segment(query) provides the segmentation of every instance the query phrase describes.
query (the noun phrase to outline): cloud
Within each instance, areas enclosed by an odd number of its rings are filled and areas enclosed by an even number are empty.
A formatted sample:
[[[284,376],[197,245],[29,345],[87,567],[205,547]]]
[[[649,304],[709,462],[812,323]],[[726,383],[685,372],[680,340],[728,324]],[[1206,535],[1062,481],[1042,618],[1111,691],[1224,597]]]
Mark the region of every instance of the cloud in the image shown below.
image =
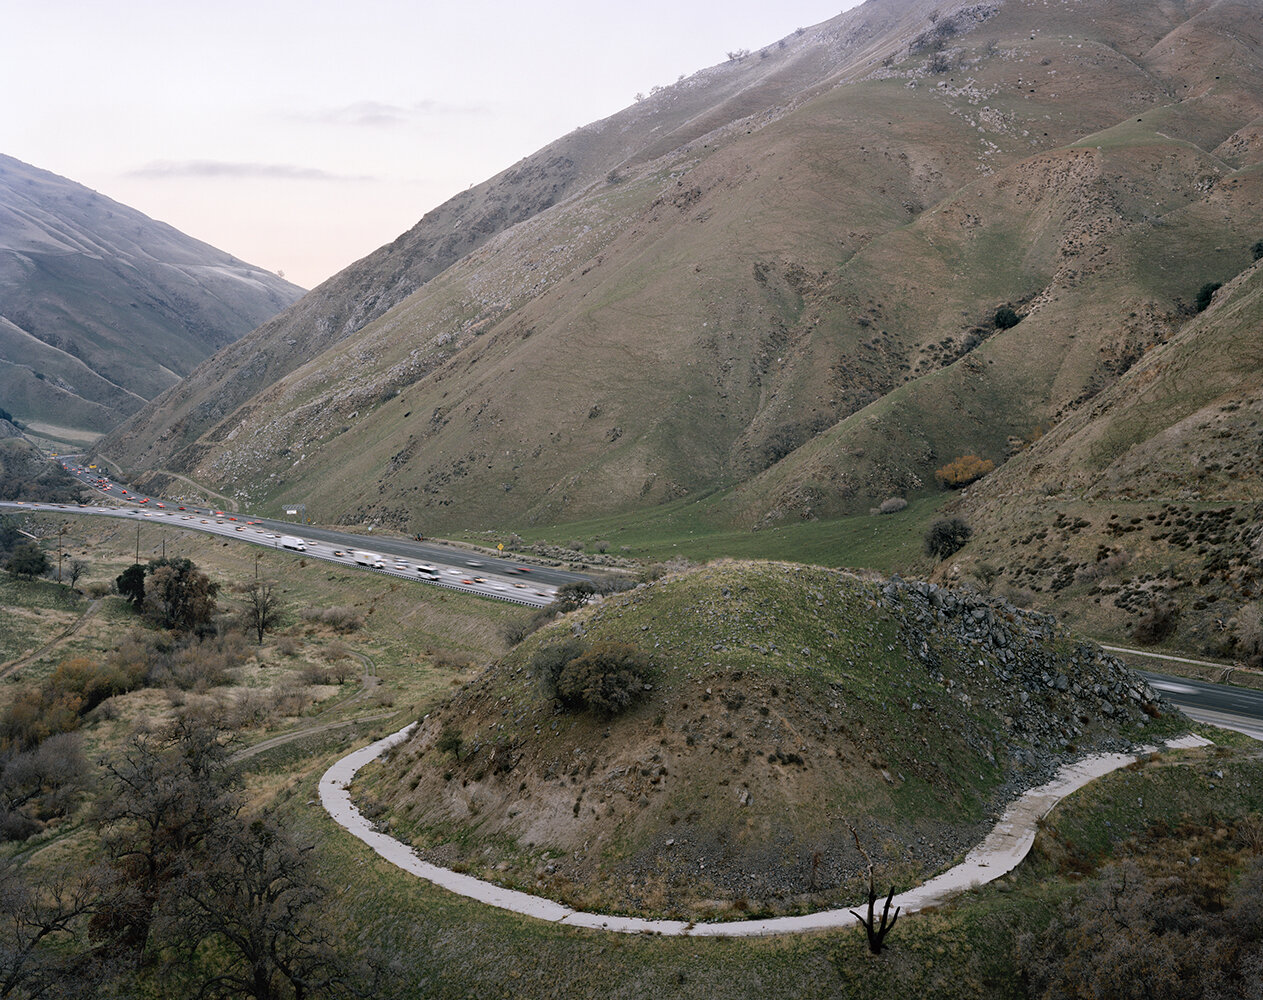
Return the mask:
[[[306,114],[295,115],[298,119],[310,123],[358,127],[395,127],[440,116],[480,116],[489,113],[489,109],[480,105],[459,105],[430,100],[424,100],[404,105],[375,101],[361,101],[333,108],[329,108]]]
[[[154,179],[198,178],[308,180],[341,182],[372,180],[369,176],[337,174],[315,168],[291,164],[274,164],[216,161],[211,160],[165,161],[152,162],[129,172],[129,176]]]

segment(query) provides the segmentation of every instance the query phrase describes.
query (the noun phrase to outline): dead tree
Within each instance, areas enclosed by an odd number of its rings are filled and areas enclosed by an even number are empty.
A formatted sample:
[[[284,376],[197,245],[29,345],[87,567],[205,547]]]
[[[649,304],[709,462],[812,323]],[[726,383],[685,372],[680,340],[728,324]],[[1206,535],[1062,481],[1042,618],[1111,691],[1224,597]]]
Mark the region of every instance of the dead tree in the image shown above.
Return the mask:
[[[885,937],[893,928],[897,920],[901,907],[896,907],[893,917],[889,914],[895,886],[892,885],[886,898],[879,922],[875,920],[874,910],[877,897],[874,880],[874,869],[870,856],[862,847],[854,827],[850,827],[857,849],[865,859],[868,875],[868,892],[867,919],[854,911],[850,911],[864,927],[870,952],[875,955],[880,954],[884,946]]]

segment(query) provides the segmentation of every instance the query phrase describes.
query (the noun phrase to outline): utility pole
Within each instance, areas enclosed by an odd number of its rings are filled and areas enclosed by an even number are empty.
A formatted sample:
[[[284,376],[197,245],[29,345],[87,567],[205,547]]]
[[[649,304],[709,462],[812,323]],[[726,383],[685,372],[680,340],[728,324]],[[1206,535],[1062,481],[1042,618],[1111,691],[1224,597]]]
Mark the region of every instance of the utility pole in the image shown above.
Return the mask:
[[[136,551],[135,562],[138,566],[139,562],[139,548],[140,530],[140,526],[138,522],[136,532]]]

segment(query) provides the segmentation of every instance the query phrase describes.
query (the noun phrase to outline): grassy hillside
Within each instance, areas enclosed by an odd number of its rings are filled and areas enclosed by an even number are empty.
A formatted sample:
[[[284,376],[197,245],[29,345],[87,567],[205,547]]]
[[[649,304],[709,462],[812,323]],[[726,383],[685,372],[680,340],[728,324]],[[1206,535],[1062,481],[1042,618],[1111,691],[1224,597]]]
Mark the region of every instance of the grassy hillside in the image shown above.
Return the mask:
[[[389,811],[391,828],[435,859],[576,905],[644,913],[729,917],[832,906],[859,897],[864,869],[850,827],[903,885],[947,866],[976,840],[1011,796],[1045,778],[1060,756],[1181,728],[1124,668],[1058,630],[1053,620],[969,595],[897,583],[867,583],[846,573],[778,563],[720,563],[658,581],[570,616],[527,640],[424,720],[416,735],[377,769],[364,788],[374,813]],[[608,642],[632,647],[649,672],[635,705],[617,716],[569,707],[545,664],[575,639],[593,650]]]
[[[1263,106],[1258,80],[1233,69],[1256,56],[1239,8],[1220,4],[1193,12],[1117,0],[1074,15],[1028,3],[934,13],[927,5],[869,4],[777,46],[669,87],[612,120],[575,133],[544,152],[582,147],[591,157],[548,168],[545,152],[451,203],[407,238],[332,282],[321,294],[355,321],[318,322],[282,350],[270,338],[236,348],[102,448],[132,470],[169,466],[254,503],[302,502],[324,522],[375,522],[409,532],[555,524],[638,510],[741,485],[727,516],[744,527],[864,511],[889,496],[933,488],[933,469],[966,452],[1001,461],[1017,444],[1081,407],[1185,321],[1199,286],[1240,273],[1262,226],[1255,119]],[[543,205],[528,184],[482,238],[434,258],[428,274],[391,261],[439,223],[483,220],[494,193],[532,178],[557,188]],[[993,322],[1000,306],[1015,309],[1022,322],[1002,331]],[[613,170],[610,133],[618,129],[625,154]]]

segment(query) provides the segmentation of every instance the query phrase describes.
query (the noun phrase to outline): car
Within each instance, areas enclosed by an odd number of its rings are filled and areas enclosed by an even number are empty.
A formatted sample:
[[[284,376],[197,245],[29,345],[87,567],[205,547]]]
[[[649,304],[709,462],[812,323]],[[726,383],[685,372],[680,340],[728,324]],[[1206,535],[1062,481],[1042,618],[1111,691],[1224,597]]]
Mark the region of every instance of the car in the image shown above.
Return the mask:
[[[483,565],[481,562],[471,560],[466,563],[467,566],[477,568]]]
[[[244,527],[242,526],[237,526],[234,531],[240,532],[244,531]]]
[[[474,580],[466,578],[461,580],[460,582],[465,585],[473,585]]]
[[[486,578],[481,577],[476,575],[473,579],[475,583],[484,584],[487,582]]]
[[[208,524],[210,522],[206,519],[202,519],[201,518],[200,523],[204,524]]]
[[[531,571],[529,567],[523,566],[519,566],[515,569],[521,573],[530,573]]]
[[[345,552],[341,550],[337,550],[335,549],[332,554],[335,557],[345,557]]]
[[[523,583],[519,582],[514,582],[513,586],[518,589],[525,589],[527,585]]]
[[[393,568],[396,570],[407,570],[410,568],[406,563],[400,562],[394,564]]]
[[[186,507],[184,506],[180,506],[179,505],[178,510],[182,511],[186,510]]]
[[[165,505],[160,502],[155,505],[159,508],[164,508],[165,510]]]

